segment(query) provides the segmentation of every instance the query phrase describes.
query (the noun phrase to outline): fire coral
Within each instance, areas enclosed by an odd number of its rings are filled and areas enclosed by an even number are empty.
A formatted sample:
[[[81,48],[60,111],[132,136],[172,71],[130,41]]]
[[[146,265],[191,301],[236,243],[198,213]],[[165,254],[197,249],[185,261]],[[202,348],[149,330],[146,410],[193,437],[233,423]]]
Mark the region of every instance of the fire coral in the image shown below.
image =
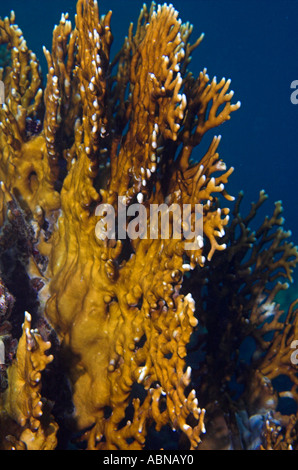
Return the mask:
[[[191,55],[204,36],[190,44],[192,25],[181,22],[173,5],[143,7],[135,31],[130,27],[122,48],[113,60],[109,55],[112,42],[111,12],[99,17],[97,0],[78,0],[74,28],[65,13],[53,32],[52,51],[43,48],[49,69],[44,90],[37,58],[27,45],[13,13],[0,21],[0,42],[10,53],[10,61],[0,72],[5,85],[6,99],[0,110],[0,180],[1,264],[3,281],[16,300],[9,315],[0,318],[11,336],[18,339],[17,351],[7,356],[2,373],[7,382],[0,394],[0,444],[5,449],[54,449],[59,445],[57,431],[79,433],[87,449],[145,449],[154,427],[156,434],[175,432],[177,447],[194,450],[210,441],[205,422],[210,424],[206,387],[210,386],[214,403],[221,385],[208,381],[205,374],[209,356],[210,371],[214,372],[213,356],[208,349],[203,379],[193,378],[188,359],[188,348],[200,326],[200,306],[196,306],[193,297],[209,274],[216,280],[213,257],[217,264],[253,243],[242,222],[243,237],[235,248],[229,247],[234,229],[229,229],[230,238],[224,234],[229,222],[229,208],[222,203],[233,201],[225,187],[233,168],[228,169],[217,153],[220,136],[212,137],[207,153],[197,161],[191,155],[208,131],[223,124],[241,104],[231,104],[230,80],[210,80],[205,68],[196,79],[189,70]],[[195,204],[203,205],[204,238],[194,237],[195,250],[185,248],[185,239],[140,237],[135,239],[101,238],[96,235],[96,207],[108,203],[117,212],[119,198],[127,210],[136,201],[141,202],[149,215],[151,204],[180,205],[191,204],[190,226],[194,224]],[[297,249],[288,243],[282,261],[288,279],[297,261]],[[267,420],[264,434],[267,446],[275,439]],[[27,295],[20,296],[18,281],[27,286]],[[201,317],[208,330],[208,313],[216,315],[212,308]],[[267,374],[265,364],[260,369],[261,378]],[[264,262],[271,265],[275,250]],[[245,311],[247,319],[252,311],[249,306]],[[200,386],[205,405],[200,404]],[[233,313],[227,316],[233,327]],[[215,327],[210,318],[210,332]],[[250,275],[246,267],[240,272]],[[224,358],[228,366],[231,357]],[[278,319],[274,325],[281,329]]]

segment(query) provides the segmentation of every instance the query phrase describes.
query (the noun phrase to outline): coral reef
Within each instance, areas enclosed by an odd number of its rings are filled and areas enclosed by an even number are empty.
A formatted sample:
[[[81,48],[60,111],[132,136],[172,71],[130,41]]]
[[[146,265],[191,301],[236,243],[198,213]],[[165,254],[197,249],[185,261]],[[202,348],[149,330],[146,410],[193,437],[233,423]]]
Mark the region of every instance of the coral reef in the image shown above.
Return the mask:
[[[0,411],[0,447],[4,449],[47,449],[67,448],[76,435],[76,445],[89,449],[136,450],[174,446],[185,449],[222,448],[296,448],[296,413],[281,413],[278,407],[279,397],[288,396],[297,404],[297,372],[291,356],[296,335],[296,308],[293,303],[286,317],[274,300],[280,290],[286,288],[291,276],[298,259],[297,249],[287,239],[290,235],[282,229],[281,205],[277,202],[273,216],[266,219],[254,233],[249,225],[264,201],[264,193],[245,219],[239,213],[241,194],[229,216],[232,198],[225,189],[233,168],[227,168],[217,152],[221,136],[212,137],[207,153],[197,158],[194,151],[208,131],[225,123],[241,104],[231,102],[230,80],[210,80],[205,68],[196,79],[189,69],[191,55],[204,36],[191,43],[192,25],[181,22],[173,5],[143,7],[135,29],[131,25],[121,51],[111,60],[111,11],[100,17],[96,0],[78,0],[74,27],[64,13],[53,32],[52,50],[43,49],[49,67],[44,90],[37,56],[29,50],[20,28],[16,25],[14,13],[0,21],[0,45],[8,51],[9,59],[0,73],[6,89],[5,103],[0,109],[0,266],[1,270],[0,345],[5,345],[5,360],[1,370]],[[162,237],[162,224],[158,224],[152,237],[150,216],[153,205],[161,206],[169,220],[170,237]],[[240,350],[248,339],[253,341],[253,355],[244,362]],[[291,382],[290,389],[276,390],[273,382],[282,374]],[[197,209],[200,205],[203,218],[203,234],[196,233]],[[106,226],[106,214],[112,208],[116,223],[110,233]],[[174,236],[175,209],[182,215],[179,236]],[[146,225],[134,211],[135,203],[142,207]]]

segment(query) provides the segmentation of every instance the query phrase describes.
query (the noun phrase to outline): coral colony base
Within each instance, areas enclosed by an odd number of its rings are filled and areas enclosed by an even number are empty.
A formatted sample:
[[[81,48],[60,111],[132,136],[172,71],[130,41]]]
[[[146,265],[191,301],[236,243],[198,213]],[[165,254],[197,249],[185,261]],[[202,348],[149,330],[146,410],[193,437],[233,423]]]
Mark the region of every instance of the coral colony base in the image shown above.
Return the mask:
[[[272,215],[254,230],[254,218],[267,197],[263,191],[246,216],[240,215],[241,193],[235,203],[225,188],[233,168],[228,169],[217,153],[221,136],[212,137],[206,154],[195,158],[193,152],[208,131],[223,124],[240,105],[231,103],[230,79],[210,80],[206,68],[195,78],[189,69],[192,53],[204,37],[190,43],[192,25],[182,23],[172,5],[143,7],[135,29],[131,25],[121,51],[111,60],[111,11],[100,17],[96,0],[78,0],[74,26],[64,13],[53,32],[52,51],[43,48],[49,68],[44,89],[37,57],[29,50],[13,13],[0,21],[0,45],[3,59],[0,77],[5,86],[5,103],[0,108],[0,253],[1,269],[0,298],[0,444],[2,449],[54,449],[71,448],[96,449],[297,449],[297,366],[293,356],[298,335],[298,316],[295,302],[283,312],[276,302],[276,294],[287,287],[298,258],[297,248],[287,240],[291,233],[283,231],[282,205],[277,201]],[[159,224],[157,237],[120,237],[134,220],[134,230],[147,227],[152,204],[165,207],[171,236],[162,238]],[[97,236],[96,227],[107,227],[106,213],[98,207],[112,207],[116,222],[112,236]],[[189,205],[188,217],[182,217],[180,237],[172,237],[174,218],[170,208],[174,203],[182,215],[184,205]],[[129,212],[133,204],[139,204],[147,218],[132,220],[136,213]],[[202,234],[195,230],[197,204],[203,217]],[[120,197],[128,216],[122,219],[117,205]],[[191,234],[192,248],[187,247],[185,233]],[[290,403],[287,411],[282,405],[285,397]]]

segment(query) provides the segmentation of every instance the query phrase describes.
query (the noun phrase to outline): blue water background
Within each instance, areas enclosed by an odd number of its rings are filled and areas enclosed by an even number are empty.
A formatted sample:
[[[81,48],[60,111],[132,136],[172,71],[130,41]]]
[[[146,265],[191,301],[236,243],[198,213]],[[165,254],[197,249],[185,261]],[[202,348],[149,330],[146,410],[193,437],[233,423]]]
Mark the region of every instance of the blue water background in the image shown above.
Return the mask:
[[[292,230],[294,243],[298,245],[297,193],[298,163],[298,106],[291,103],[291,82],[298,79],[298,0],[176,0],[172,3],[178,11],[183,22],[190,21],[194,27],[192,37],[194,41],[203,31],[205,35],[203,43],[194,51],[191,69],[196,77],[205,66],[210,76],[231,78],[234,92],[234,102],[241,100],[241,109],[232,115],[232,119],[219,129],[211,130],[197,151],[198,158],[203,155],[214,134],[223,134],[219,149],[220,155],[228,166],[235,166],[235,171],[229,180],[228,189],[234,196],[242,189],[245,195],[243,213],[249,208],[250,202],[256,200],[262,188],[270,195],[262,214],[271,214],[276,200],[283,200],[285,228]],[[11,9],[15,11],[17,24],[21,27],[29,47],[37,54],[45,75],[47,70],[42,50],[43,45],[50,49],[53,26],[58,23],[62,12],[68,12],[72,21],[75,13],[76,0],[53,0],[49,1],[35,0],[0,0],[0,17],[8,16]],[[113,54],[121,47],[131,21],[135,24],[143,1],[135,0],[99,0],[100,14],[112,9]]]

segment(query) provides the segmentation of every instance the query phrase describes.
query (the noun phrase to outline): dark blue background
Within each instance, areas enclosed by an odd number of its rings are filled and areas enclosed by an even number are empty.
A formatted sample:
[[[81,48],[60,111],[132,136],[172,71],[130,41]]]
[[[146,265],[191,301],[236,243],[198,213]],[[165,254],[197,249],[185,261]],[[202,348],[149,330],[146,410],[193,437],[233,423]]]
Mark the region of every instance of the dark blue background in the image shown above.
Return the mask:
[[[234,102],[241,100],[242,105],[240,110],[233,114],[231,120],[214,133],[223,135],[219,150],[221,156],[227,164],[235,166],[235,171],[229,182],[229,192],[235,195],[243,188],[245,195],[245,206],[248,207],[250,202],[256,200],[260,189],[265,189],[269,196],[264,211],[271,215],[274,201],[282,199],[284,208],[285,228],[293,231],[293,241],[298,245],[297,194],[298,160],[298,105],[293,105],[290,100],[291,92],[290,84],[294,80],[298,80],[298,0],[174,0],[173,4],[179,12],[183,22],[189,21],[194,25],[193,40],[205,31],[205,39],[198,49],[194,51],[191,68],[195,76],[206,66],[211,79],[215,74],[219,80],[222,76],[232,79],[232,88],[235,92]],[[30,48],[37,54],[46,73],[46,66],[42,51],[42,44],[50,49],[53,26],[58,23],[62,12],[69,12],[72,21],[75,10],[76,0],[57,0],[53,1],[31,0],[0,0],[0,16],[7,16],[12,8],[16,14],[16,21],[21,28]],[[112,30],[114,37],[113,53],[120,48],[131,21],[136,22],[143,0],[99,0],[100,13],[104,15],[110,8],[113,12],[112,21]],[[211,131],[198,153],[202,152],[213,136]]]

